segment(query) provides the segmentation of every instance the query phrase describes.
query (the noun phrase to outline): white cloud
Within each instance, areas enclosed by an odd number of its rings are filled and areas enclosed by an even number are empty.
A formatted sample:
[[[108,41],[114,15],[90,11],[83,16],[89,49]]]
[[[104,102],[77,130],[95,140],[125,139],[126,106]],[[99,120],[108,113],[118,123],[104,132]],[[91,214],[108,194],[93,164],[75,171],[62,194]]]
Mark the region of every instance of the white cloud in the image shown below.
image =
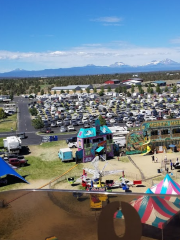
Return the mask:
[[[144,65],[153,60],[162,60],[166,58],[169,58],[175,61],[180,62],[180,47],[170,47],[164,48],[156,47],[158,48],[143,47],[132,45],[125,42],[119,41],[109,42],[111,43],[102,44],[98,43],[90,44],[85,44],[79,47],[73,48],[66,51],[62,51],[58,48],[57,51],[35,52],[20,52],[0,51],[0,72],[2,72],[2,67],[4,64],[4,69],[7,65],[9,69],[10,65],[12,71],[15,65],[20,68],[23,68],[29,70],[34,70],[48,68],[64,68],[80,66],[84,66],[89,64],[93,64],[101,66],[106,66],[112,64],[116,62],[123,62],[129,65]]]
[[[178,38],[172,39],[171,38],[170,43],[175,44],[180,44],[180,37],[176,37]]]
[[[122,22],[122,18],[114,16],[110,16],[112,17],[101,17],[93,19],[91,19],[91,21],[98,22],[104,23],[102,24],[105,26],[113,26],[111,25],[115,26],[119,26],[121,25],[120,22]]]

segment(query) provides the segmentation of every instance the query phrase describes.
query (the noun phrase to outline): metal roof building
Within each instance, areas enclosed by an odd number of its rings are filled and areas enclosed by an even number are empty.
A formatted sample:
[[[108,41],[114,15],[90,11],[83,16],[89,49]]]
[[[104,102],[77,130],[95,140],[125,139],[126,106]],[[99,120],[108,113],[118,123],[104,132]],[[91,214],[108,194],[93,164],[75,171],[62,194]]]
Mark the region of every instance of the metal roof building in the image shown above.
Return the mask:
[[[166,81],[160,80],[152,82],[154,84],[161,86],[166,86]]]
[[[93,86],[91,85],[67,85],[69,86],[54,87],[50,90],[54,91],[53,90],[59,91],[64,90],[78,90],[76,91],[80,90],[84,90],[88,88],[91,89],[93,89]]]

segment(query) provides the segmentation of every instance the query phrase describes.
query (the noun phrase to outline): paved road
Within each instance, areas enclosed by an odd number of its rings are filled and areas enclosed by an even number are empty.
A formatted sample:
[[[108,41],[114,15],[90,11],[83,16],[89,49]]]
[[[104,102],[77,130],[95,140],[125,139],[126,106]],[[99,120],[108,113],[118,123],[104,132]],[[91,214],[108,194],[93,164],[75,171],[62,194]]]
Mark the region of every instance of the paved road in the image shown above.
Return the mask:
[[[14,97],[14,101],[17,103],[18,107],[18,122],[17,131],[15,132],[8,132],[0,133],[0,137],[5,137],[15,135],[20,132],[25,132],[27,136],[27,138],[22,140],[22,145],[26,146],[29,145],[38,145],[41,143],[42,139],[42,137],[38,135],[36,135],[37,130],[35,129],[34,128],[31,123],[31,119],[28,107],[29,100],[27,98],[21,97]],[[65,140],[71,137],[76,136],[77,136],[77,133],[73,134],[58,135],[58,140]],[[53,129],[55,133],[59,133],[59,128],[53,128]],[[80,127],[76,127],[77,132],[79,131]],[[121,126],[124,126],[123,122],[122,124],[118,124]]]

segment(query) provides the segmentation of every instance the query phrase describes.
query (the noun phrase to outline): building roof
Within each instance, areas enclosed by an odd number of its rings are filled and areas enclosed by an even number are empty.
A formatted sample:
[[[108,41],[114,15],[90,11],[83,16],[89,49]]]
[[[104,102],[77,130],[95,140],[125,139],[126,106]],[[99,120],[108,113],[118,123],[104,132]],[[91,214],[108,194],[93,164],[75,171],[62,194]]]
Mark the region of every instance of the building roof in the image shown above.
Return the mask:
[[[93,88],[93,86],[91,85],[69,85],[67,86],[63,86],[57,87],[59,86],[55,87],[54,87],[50,90],[81,90],[82,88],[86,88],[84,89],[89,88]]]
[[[162,83],[166,83],[166,81],[160,80],[152,82],[154,83],[161,84]]]
[[[78,134],[77,137],[80,138],[88,138],[95,137],[99,135],[99,136],[108,134],[112,134],[111,130],[105,125],[104,126],[100,126],[100,134],[97,135],[96,133],[96,129],[95,127],[91,128],[82,128],[80,129]]]

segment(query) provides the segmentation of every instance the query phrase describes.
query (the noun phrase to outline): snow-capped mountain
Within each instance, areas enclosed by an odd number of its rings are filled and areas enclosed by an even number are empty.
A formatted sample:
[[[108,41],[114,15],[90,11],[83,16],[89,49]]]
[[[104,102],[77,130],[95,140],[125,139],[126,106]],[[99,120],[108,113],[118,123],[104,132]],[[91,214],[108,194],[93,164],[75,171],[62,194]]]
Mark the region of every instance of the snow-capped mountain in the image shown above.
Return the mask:
[[[124,64],[126,63],[120,62],[116,62],[113,64],[109,65],[109,67],[116,67],[127,66],[129,65]]]
[[[26,71],[26,70],[18,68],[15,69],[10,72],[17,72]]]
[[[115,63],[108,66],[98,66],[91,64],[86,65],[88,66],[78,67],[65,68],[51,69],[47,69],[36,71],[27,71],[19,68],[9,72],[4,73],[0,73],[0,77],[3,78],[3,77],[7,78],[16,77],[16,78],[21,77],[47,77],[60,76],[89,75],[104,74],[125,73],[129,73],[131,72],[136,73],[141,72],[162,71],[180,71],[180,63],[174,61],[170,59],[166,59],[161,61],[154,60],[144,65],[138,66],[139,65],[134,66],[126,65],[125,63],[121,62],[115,62]]]
[[[167,58],[168,59],[165,59],[161,61],[154,60],[149,63],[148,63],[143,66],[147,66],[162,65],[175,65],[180,64],[172,60]]]

